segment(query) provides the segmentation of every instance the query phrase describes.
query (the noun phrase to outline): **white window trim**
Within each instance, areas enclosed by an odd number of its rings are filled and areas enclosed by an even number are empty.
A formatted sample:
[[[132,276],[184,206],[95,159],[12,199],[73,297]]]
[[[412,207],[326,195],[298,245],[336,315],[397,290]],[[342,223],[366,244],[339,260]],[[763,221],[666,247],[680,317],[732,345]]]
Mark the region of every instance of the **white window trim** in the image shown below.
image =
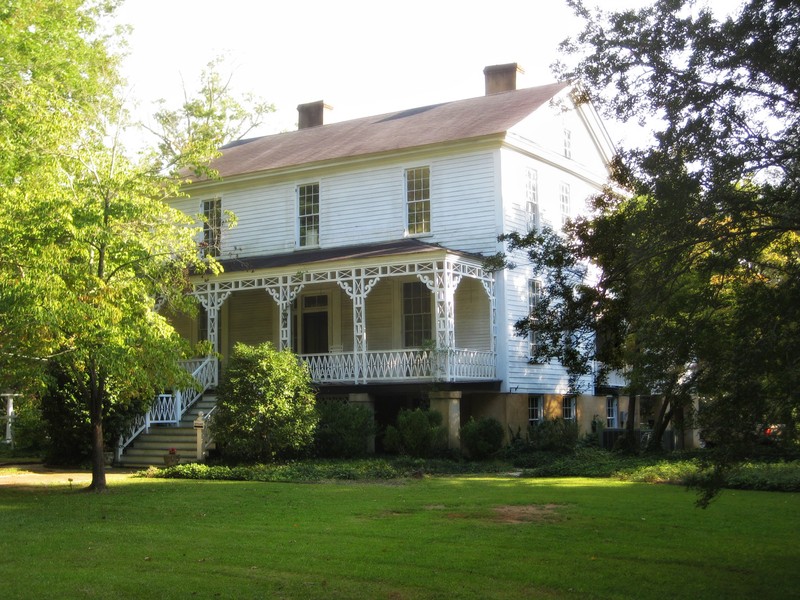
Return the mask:
[[[407,166],[403,171],[403,196],[404,200],[403,204],[405,225],[405,233],[407,237],[422,237],[431,235],[432,231],[432,168],[428,165]],[[427,197],[419,200],[414,200],[414,202],[427,202],[427,209],[428,217],[426,230],[418,232],[411,232],[411,224],[409,220],[409,209],[412,201],[409,198],[409,190],[408,181],[409,173],[421,169],[426,169],[428,181]]]
[[[526,214],[528,231],[539,231],[540,227],[539,187],[538,182],[538,171],[531,167],[527,167],[526,172],[525,180]]]
[[[221,196],[213,196],[215,197],[205,198],[200,201],[200,213],[203,217],[202,240],[202,255],[205,256],[209,255],[216,258],[222,255],[222,229],[224,216],[223,207],[223,200]],[[207,206],[212,203],[218,203],[219,209],[219,220],[215,228],[209,221],[207,213]],[[209,237],[216,238],[215,243],[209,243]],[[216,231],[209,236],[209,233],[215,231]]]
[[[544,419],[544,399],[542,395],[536,394],[528,394],[528,423],[529,427],[535,425],[541,424]],[[536,417],[532,416],[536,413]]]
[[[295,189],[296,229],[296,246],[299,248],[314,248],[319,247],[321,202],[321,187],[319,181],[311,181],[309,182],[297,184]],[[310,215],[301,215],[300,208],[301,194],[300,196],[301,188],[316,186],[317,198],[317,213],[310,213],[316,216],[316,239],[312,236],[310,242],[308,233],[314,230],[309,229],[304,237],[303,230],[302,219]]]
[[[565,421],[574,422],[577,418],[577,405],[575,396],[564,396],[562,400],[562,416]],[[570,414],[567,414],[567,409]],[[569,403],[569,406],[566,404]]]
[[[542,282],[537,279],[528,279],[528,315],[529,317],[533,309],[538,303],[542,294]],[[537,333],[532,327],[529,333],[529,349],[529,358],[532,358],[537,344]]]

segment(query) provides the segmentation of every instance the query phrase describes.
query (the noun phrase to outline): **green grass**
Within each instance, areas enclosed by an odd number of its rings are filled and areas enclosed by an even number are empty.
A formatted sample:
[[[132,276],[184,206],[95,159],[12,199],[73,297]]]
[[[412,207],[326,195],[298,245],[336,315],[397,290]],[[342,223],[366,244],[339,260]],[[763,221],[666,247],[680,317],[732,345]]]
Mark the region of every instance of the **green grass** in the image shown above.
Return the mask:
[[[542,480],[493,476],[450,476],[376,482],[344,482],[317,484],[137,479],[113,486],[107,494],[89,494],[63,487],[0,488],[0,597],[11,598],[476,598],[786,598],[798,595],[800,494],[729,490],[706,510],[694,508],[695,495],[680,487],[584,478]],[[513,507],[514,513],[535,510],[532,519],[518,524],[496,514],[497,507]]]

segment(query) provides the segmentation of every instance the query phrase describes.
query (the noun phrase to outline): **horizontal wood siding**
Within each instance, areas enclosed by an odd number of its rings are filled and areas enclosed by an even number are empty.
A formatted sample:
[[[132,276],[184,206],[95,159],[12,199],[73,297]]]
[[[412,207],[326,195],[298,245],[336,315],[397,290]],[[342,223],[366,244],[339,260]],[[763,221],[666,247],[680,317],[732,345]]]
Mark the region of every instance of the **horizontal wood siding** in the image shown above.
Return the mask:
[[[400,318],[399,302],[396,297],[396,289],[395,280],[386,279],[381,281],[375,286],[367,297],[366,308],[366,325],[368,349],[373,350],[391,349],[400,347],[394,333]]]
[[[277,347],[279,345],[277,337],[278,327],[278,316],[277,305],[264,290],[250,290],[233,293],[227,301],[228,307],[228,355],[232,353],[233,346],[238,342],[254,345],[269,341]]]
[[[454,157],[433,161],[431,165],[431,217],[433,241],[447,247],[474,253],[493,253],[496,247],[497,225],[496,212],[497,208],[494,169],[494,154],[489,152]]]
[[[483,350],[491,350],[490,306],[489,299],[481,283],[471,279],[463,279],[456,290],[454,299],[455,307],[455,343],[458,348],[465,348]]]

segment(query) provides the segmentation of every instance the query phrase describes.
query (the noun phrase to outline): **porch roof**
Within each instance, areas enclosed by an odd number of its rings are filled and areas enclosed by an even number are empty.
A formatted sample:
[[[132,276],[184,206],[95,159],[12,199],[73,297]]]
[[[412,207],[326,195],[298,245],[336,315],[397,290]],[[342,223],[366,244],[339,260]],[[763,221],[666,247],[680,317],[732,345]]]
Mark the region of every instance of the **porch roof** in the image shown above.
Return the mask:
[[[481,263],[485,259],[481,255],[450,249],[411,238],[392,241],[327,248],[300,250],[279,254],[231,259],[223,259],[219,261],[227,273],[298,266],[337,261],[360,261],[393,257],[415,254],[429,255],[434,253],[459,255]]]

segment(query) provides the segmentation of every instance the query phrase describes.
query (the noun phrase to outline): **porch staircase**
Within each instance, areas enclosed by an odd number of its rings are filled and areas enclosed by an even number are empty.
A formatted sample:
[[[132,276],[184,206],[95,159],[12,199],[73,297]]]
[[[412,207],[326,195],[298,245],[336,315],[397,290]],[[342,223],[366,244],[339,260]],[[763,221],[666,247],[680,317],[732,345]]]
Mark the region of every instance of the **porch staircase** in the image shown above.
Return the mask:
[[[180,463],[196,462],[197,450],[197,436],[193,423],[200,411],[207,415],[216,404],[216,395],[206,393],[191,406],[182,417],[178,425],[151,425],[149,431],[144,431],[129,445],[125,449],[119,460],[119,466],[127,468],[145,468],[149,466],[164,466],[164,456],[170,448],[175,448],[177,453],[181,455]]]

